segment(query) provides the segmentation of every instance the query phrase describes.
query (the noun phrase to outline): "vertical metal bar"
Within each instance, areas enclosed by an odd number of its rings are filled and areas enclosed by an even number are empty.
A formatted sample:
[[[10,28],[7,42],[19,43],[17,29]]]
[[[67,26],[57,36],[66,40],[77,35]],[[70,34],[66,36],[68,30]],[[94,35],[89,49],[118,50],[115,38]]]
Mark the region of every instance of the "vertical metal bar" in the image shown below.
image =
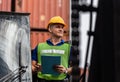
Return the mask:
[[[22,69],[21,66],[21,43],[19,43],[19,69],[20,67],[19,71]],[[19,72],[19,78],[19,82],[23,82],[21,80],[21,72]]]
[[[11,0],[11,11],[14,12],[15,12],[15,6],[16,0]]]
[[[87,48],[85,61],[84,73],[83,78],[83,82],[86,82],[86,74],[88,63],[87,64],[88,58],[89,50],[91,38],[91,34],[88,34],[88,37]],[[90,23],[89,32],[92,32],[92,20],[93,17],[92,13],[94,12],[90,11]],[[93,0],[91,0],[90,8],[91,7],[93,6]]]
[[[72,1],[71,0],[69,1],[70,7],[69,5],[70,9],[69,7],[70,11],[69,19],[70,17],[69,24],[70,22],[71,23],[72,19],[71,21],[72,17],[71,18],[72,11],[72,7],[71,9],[72,5]],[[72,26],[71,25],[70,23],[69,34],[70,36],[69,35],[69,39],[72,43],[72,27],[71,29]]]
[[[71,37],[72,35],[72,48],[73,46],[72,55],[72,67],[73,65],[72,70],[72,82],[79,82],[80,71],[79,64],[79,58],[78,60],[79,54],[79,39],[78,41],[79,35],[79,11],[77,7],[79,7],[79,0],[71,0],[72,5],[71,3],[71,5],[72,9],[71,7],[72,10],[71,15],[72,13],[71,18],[72,16],[71,22],[72,32]]]

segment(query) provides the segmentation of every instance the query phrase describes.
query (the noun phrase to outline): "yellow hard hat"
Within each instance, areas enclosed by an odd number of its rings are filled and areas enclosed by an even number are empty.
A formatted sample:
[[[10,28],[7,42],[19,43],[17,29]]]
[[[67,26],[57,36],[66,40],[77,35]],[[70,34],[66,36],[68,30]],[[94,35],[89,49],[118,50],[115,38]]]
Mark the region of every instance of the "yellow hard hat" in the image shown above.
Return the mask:
[[[48,28],[50,24],[54,24],[58,23],[63,25],[66,26],[65,22],[64,22],[63,18],[62,18],[59,16],[55,16],[51,18],[48,23],[47,28]]]

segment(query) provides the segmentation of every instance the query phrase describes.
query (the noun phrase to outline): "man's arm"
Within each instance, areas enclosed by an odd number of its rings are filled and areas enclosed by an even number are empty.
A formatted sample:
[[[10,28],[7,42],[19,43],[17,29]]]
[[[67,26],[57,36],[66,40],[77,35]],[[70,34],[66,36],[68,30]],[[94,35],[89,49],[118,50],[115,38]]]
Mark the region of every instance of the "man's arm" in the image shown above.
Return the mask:
[[[36,63],[37,65],[37,62],[33,60],[32,63],[32,71],[35,72],[37,71],[36,67],[37,67]]]
[[[34,72],[41,71],[41,64],[40,66],[37,62],[37,46],[32,52],[32,71]]]

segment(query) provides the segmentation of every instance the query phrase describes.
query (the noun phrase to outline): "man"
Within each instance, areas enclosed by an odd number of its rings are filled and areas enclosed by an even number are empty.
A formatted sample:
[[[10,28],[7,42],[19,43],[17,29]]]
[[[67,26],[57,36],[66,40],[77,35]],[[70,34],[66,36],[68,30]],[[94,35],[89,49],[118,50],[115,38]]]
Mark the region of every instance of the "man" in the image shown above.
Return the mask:
[[[63,19],[59,16],[54,16],[56,17],[52,17],[49,22],[47,26],[47,28],[51,35],[50,40],[49,38],[46,42],[42,43],[39,43],[35,49],[33,50],[32,59],[32,71],[34,72],[38,72],[37,77],[38,75],[38,82],[64,82],[64,79],[68,76],[66,75],[71,74],[72,68],[73,67],[69,67],[69,61],[71,46],[70,44],[64,42],[64,40],[62,39],[64,32],[64,27],[66,27],[66,25]],[[56,71],[60,74],[57,75],[47,74],[43,74],[42,72],[43,68],[42,70],[41,60],[43,59],[40,57],[44,55],[51,56],[60,56],[61,60],[61,61],[60,65],[56,65],[54,69]]]

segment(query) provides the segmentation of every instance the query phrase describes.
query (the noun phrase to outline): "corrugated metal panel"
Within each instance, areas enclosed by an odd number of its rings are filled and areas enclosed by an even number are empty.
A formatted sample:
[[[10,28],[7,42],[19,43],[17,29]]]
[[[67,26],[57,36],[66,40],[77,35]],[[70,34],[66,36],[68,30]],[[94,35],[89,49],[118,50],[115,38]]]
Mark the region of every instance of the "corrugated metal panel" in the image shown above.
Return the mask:
[[[11,0],[0,0],[0,11],[11,11]]]
[[[31,48],[34,49],[37,44],[43,42],[45,42],[49,37],[50,39],[50,35],[49,32],[40,32],[32,31],[31,34],[31,38],[30,36],[31,40]],[[69,39],[68,35],[66,33],[63,38],[65,41],[68,41]]]
[[[30,16],[30,25],[32,29],[36,28],[38,29],[42,29],[40,28],[46,29],[47,24],[50,18],[56,15],[60,15],[64,19],[68,26],[68,27],[64,29],[68,32],[69,28],[69,16],[70,18],[69,14],[70,16],[69,10],[70,6],[69,8],[69,1],[71,0],[16,0],[16,12],[26,12],[31,13]],[[31,47],[34,48],[39,42],[43,42],[49,37],[48,32],[44,33],[46,32],[33,32],[35,31],[31,32]],[[68,36],[70,35],[66,35],[63,37],[65,40],[69,40]]]
[[[35,48],[36,45],[40,42],[44,42],[50,37],[49,32],[38,32],[32,31],[31,34],[31,47],[32,49]]]
[[[30,24],[32,28],[45,28],[50,18],[56,15],[59,15],[64,18],[65,21],[68,25],[69,28],[69,14],[70,16],[69,11],[69,1],[71,0],[16,0],[16,11],[19,12],[27,12],[31,13],[30,18]],[[67,29],[68,31],[68,28]]]

